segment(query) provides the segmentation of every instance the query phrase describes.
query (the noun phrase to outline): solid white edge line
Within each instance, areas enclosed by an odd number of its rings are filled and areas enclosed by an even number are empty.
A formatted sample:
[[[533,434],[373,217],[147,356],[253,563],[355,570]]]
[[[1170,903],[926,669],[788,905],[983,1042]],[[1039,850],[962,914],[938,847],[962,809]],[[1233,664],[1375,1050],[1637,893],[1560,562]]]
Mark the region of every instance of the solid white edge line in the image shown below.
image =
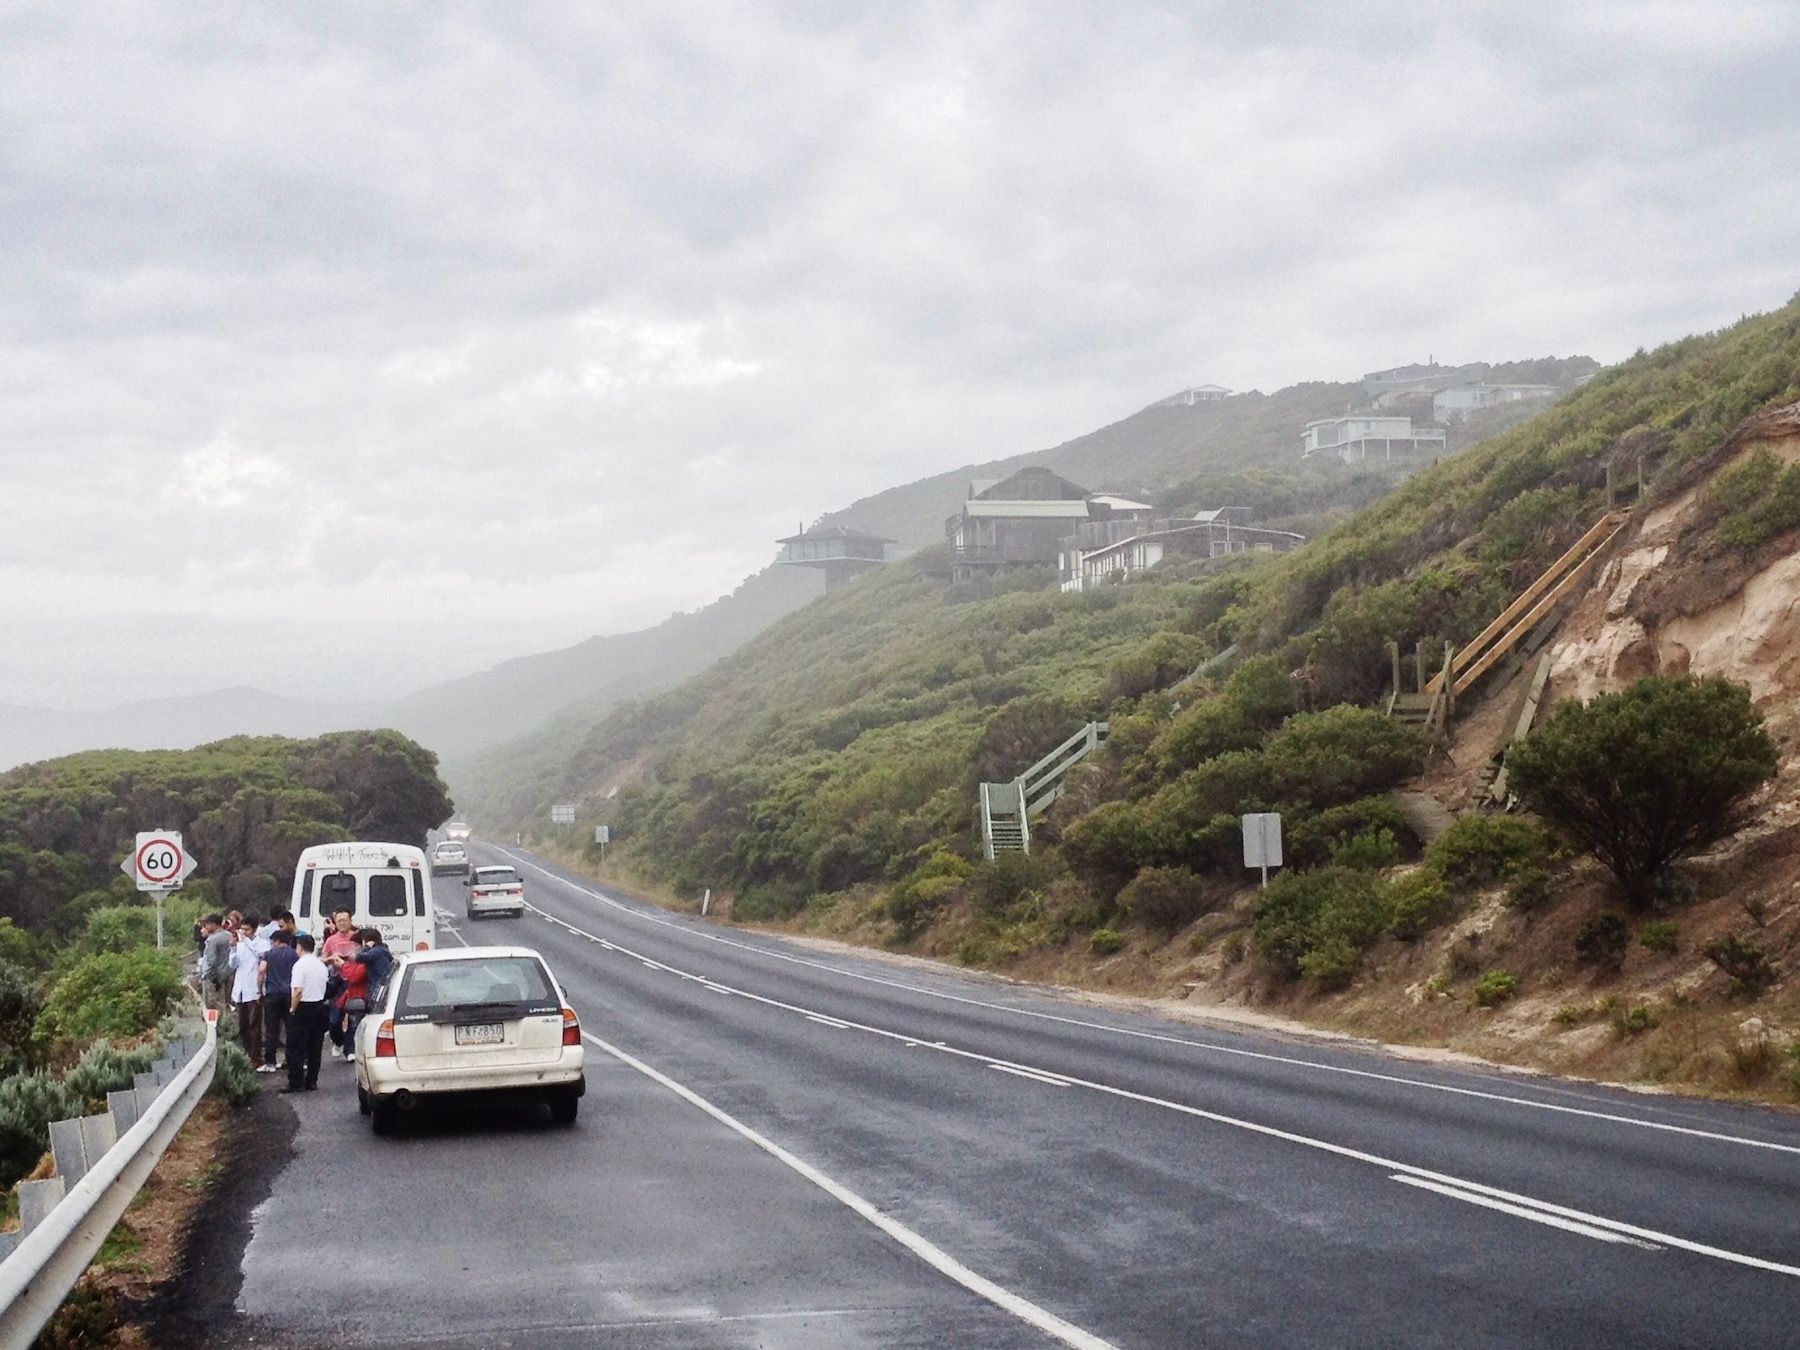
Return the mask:
[[[1567,1219],[1526,1206],[1493,1199],[1455,1187],[1396,1172],[1389,1179],[1467,1203],[1502,1212],[1608,1243],[1632,1245],[1650,1251],[1664,1250],[1657,1244],[1588,1224]]]
[[[621,1049],[584,1030],[583,1039],[682,1098],[750,1142],[828,1194],[948,1278],[1064,1344],[1086,1350],[1113,1350],[1111,1344],[974,1272],[927,1239],[881,1211],[849,1189],[683,1085]]]
[[[570,880],[500,846],[488,846],[561,885],[640,920],[751,953],[933,998],[1029,1018],[1249,1059],[1467,1097],[1749,1147],[1800,1155],[1800,1146],[1786,1144],[1485,1091],[1308,1060],[1106,1024],[937,991],[734,940],[647,913]]]
[[[1251,1132],[1488,1197],[1659,1244],[1774,1273],[1800,1277],[1799,1267],[1721,1248],[1541,1200],[1515,1192],[1442,1173],[1344,1145],[1072,1075],[1062,1075],[1065,1083]],[[784,1011],[808,1015],[813,1010],[745,990],[719,987],[747,1000]],[[930,1046],[952,1056],[1000,1067],[1002,1063],[985,1054],[936,1042]],[[914,1037],[867,1024],[851,1022],[846,1026],[909,1046],[917,1044]],[[1010,1068],[1047,1076],[1047,1071],[1014,1062]],[[636,956],[629,948],[619,947],[620,952]]]

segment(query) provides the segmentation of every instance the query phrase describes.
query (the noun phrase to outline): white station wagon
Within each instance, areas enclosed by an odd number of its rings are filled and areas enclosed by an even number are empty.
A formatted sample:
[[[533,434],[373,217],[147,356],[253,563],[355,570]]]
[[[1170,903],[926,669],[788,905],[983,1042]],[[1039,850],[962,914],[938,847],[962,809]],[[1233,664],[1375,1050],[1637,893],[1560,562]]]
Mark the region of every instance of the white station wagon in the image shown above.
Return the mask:
[[[392,1132],[400,1113],[414,1109],[425,1100],[459,1093],[534,1096],[548,1103],[553,1121],[573,1125],[585,1090],[584,1053],[579,1019],[539,953],[523,947],[473,947],[407,954],[398,961],[384,991],[357,1030],[356,1055],[359,1106],[378,1135]]]

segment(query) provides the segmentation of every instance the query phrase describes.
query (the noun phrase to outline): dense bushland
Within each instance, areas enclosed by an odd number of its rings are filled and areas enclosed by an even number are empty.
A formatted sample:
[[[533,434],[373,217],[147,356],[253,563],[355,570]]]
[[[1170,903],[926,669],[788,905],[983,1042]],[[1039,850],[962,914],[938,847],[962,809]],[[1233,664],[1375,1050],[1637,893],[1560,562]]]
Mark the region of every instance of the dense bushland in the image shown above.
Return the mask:
[[[1286,820],[1291,870],[1258,906],[1256,944],[1277,968],[1327,981],[1342,978],[1374,940],[1409,940],[1451,916],[1478,887],[1499,886],[1520,910],[1541,904],[1549,891],[1550,842],[1509,822],[1454,831],[1415,868],[1416,846],[1384,793],[1419,769],[1423,745],[1369,709],[1389,685],[1388,642],[1437,660],[1445,643],[1464,643],[1608,507],[1608,483],[1667,496],[1698,483],[1732,452],[1728,434],[1750,413],[1800,397],[1800,301],[1717,334],[1686,339],[1612,367],[1532,420],[1418,473],[1290,555],[1177,564],[1083,594],[1063,594],[1033,571],[950,587],[941,550],[881,569],[795,614],[704,676],[601,722],[517,811],[527,825],[553,800],[585,800],[642,871],[685,892],[729,887],[742,917],[790,915],[822,895],[881,893],[897,938],[919,939],[947,921],[974,925],[961,949],[974,960],[1095,931],[1163,931],[1214,903],[1216,888],[1243,878],[1236,817],[1246,810],[1279,809]],[[1087,719],[1110,724],[1109,747],[1070,781],[1068,797],[1034,829],[1034,863],[1043,873],[1003,903],[993,902],[973,827],[977,782],[1009,778]],[[1315,466],[1303,473],[1212,471],[1166,496],[1164,505],[1217,505],[1217,494],[1242,491],[1269,515],[1323,513],[1346,483]],[[1787,476],[1755,459],[1714,489],[1713,510],[1749,541],[1786,526]]]

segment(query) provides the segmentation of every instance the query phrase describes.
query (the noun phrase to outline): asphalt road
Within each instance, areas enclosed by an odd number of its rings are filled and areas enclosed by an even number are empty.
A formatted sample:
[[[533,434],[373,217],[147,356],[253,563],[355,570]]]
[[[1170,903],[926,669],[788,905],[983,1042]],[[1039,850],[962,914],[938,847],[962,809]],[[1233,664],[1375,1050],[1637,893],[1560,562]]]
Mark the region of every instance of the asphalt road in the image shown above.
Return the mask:
[[[640,906],[511,850],[477,845],[478,861],[520,860],[532,909],[523,920],[462,921],[457,878],[437,881],[446,942],[524,943],[546,954],[589,1033],[589,1093],[575,1129],[557,1129],[536,1108],[458,1109],[423,1118],[399,1140],[375,1140],[356,1113],[351,1068],[328,1063],[322,1092],[280,1102],[298,1115],[293,1154],[257,1211],[242,1266],[240,1336],[298,1344],[788,1346],[1780,1346],[1800,1343],[1800,1116],[1507,1075],[1477,1073],[1107,1011],[1004,981],[816,950]]]

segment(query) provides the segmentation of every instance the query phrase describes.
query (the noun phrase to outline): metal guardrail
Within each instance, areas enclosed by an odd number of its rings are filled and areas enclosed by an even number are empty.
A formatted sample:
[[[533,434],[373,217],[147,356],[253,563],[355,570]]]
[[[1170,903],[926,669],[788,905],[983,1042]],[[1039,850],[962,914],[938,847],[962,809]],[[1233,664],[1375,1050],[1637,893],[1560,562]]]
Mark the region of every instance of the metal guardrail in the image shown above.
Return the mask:
[[[186,1052],[137,1075],[132,1089],[108,1093],[108,1112],[78,1120],[52,1122],[51,1137],[57,1173],[45,1181],[19,1183],[22,1229],[10,1251],[0,1250],[0,1350],[27,1350],[82,1275],[212,1081],[217,1047],[216,1025],[206,1022],[201,1039],[174,1043]]]

